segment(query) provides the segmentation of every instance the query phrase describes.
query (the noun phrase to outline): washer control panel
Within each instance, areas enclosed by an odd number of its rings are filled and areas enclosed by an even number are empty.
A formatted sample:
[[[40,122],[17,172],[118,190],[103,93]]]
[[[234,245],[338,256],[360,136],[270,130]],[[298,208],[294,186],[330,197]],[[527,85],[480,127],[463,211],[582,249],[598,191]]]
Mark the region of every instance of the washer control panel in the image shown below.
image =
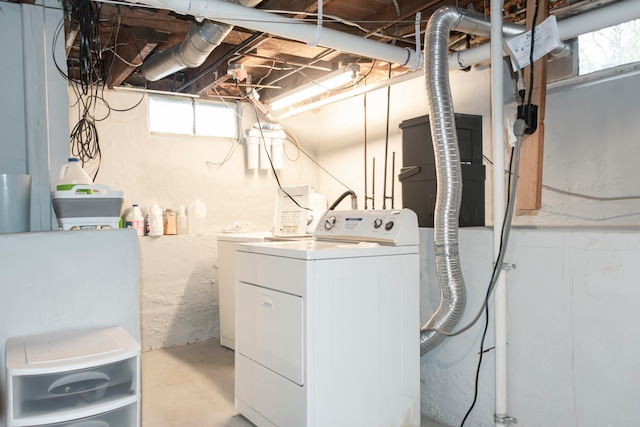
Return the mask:
[[[357,210],[343,211],[331,210],[326,212],[322,220],[318,222],[314,235],[315,240],[347,241],[354,242],[374,242],[382,244],[399,246],[406,245],[417,245],[419,240],[418,233],[417,217],[415,213],[407,208],[398,210]]]

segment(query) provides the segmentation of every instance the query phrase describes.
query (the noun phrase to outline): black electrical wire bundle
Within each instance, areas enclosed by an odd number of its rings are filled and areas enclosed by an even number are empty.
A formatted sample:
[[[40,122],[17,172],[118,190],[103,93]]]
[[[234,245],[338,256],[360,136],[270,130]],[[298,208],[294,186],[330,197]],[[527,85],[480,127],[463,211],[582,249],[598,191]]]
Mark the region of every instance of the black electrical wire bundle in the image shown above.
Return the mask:
[[[100,168],[101,156],[98,133],[95,123],[95,101],[99,99],[98,94],[99,86],[105,82],[104,70],[99,22],[100,4],[87,0],[67,0],[63,2],[66,24],[72,31],[76,31],[77,47],[77,55],[67,57],[67,69],[75,69],[75,73],[65,73],[58,65],[54,56],[54,62],[60,73],[66,78],[75,94],[78,108],[78,119],[70,134],[71,154],[79,159],[84,167],[86,163],[92,160],[97,160],[98,164],[92,178],[95,179]],[[64,28],[63,21],[56,32],[54,43],[57,43],[57,35]]]
[[[77,107],[78,111],[77,121],[70,134],[71,154],[80,160],[83,167],[89,162],[94,160],[98,163],[91,177],[95,180],[101,165],[101,151],[96,123],[106,119],[112,111],[128,111],[138,106],[144,98],[144,93],[133,107],[122,109],[111,108],[103,95],[110,71],[116,59],[126,62],[116,51],[117,46],[122,43],[118,39],[121,32],[128,34],[120,25],[119,6],[118,13],[113,19],[100,20],[101,3],[88,0],[63,0],[64,16],[54,34],[52,50],[55,54],[58,38],[66,26],[69,30],[69,34],[75,34],[75,45],[71,44],[74,40],[68,40],[67,51],[70,52],[66,59],[68,73],[60,67],[54,53],[53,61],[60,74],[67,80],[76,98],[71,107]],[[105,28],[109,31],[105,41],[102,37],[100,31]],[[135,39],[129,36],[129,40],[136,48]],[[105,52],[110,52],[109,60],[105,61]],[[96,114],[100,106],[100,117]],[[139,56],[141,50],[137,49]]]
[[[68,0],[64,2],[67,13],[68,25],[73,29],[77,28],[78,48],[78,75],[73,81],[78,84],[82,88],[81,93],[87,96],[90,86],[98,82],[103,81],[103,68],[99,23],[100,4],[89,0]]]

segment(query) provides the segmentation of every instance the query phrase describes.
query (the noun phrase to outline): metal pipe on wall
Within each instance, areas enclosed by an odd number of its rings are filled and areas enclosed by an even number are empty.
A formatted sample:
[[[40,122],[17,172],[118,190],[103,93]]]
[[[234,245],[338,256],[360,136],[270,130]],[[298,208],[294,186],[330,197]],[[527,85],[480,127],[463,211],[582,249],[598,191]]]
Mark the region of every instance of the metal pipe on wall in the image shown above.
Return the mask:
[[[388,157],[389,135],[390,110],[391,90],[391,86],[387,86],[387,93],[386,116],[385,141],[384,149],[384,153],[383,192],[383,196],[382,209],[386,209],[386,202],[388,198],[386,186],[387,186],[387,171]],[[388,77],[391,78],[391,63],[388,66]]]
[[[366,210],[368,207],[368,203],[369,195],[368,197],[367,178],[368,180],[367,171],[367,111],[367,96],[366,92],[363,96],[363,112],[364,116],[363,121],[364,133],[363,137],[364,141],[364,186],[364,209]]]

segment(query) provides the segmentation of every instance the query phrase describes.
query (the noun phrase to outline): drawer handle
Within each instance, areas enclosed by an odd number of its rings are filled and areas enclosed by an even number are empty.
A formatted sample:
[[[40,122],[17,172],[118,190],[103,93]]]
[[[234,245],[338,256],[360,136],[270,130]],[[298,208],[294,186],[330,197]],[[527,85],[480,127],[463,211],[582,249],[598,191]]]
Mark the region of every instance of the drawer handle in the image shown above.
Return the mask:
[[[82,397],[90,403],[103,397],[110,380],[109,376],[101,372],[82,372],[68,375],[60,378],[50,385],[48,390],[50,394],[59,395],[64,395],[81,394]]]
[[[259,305],[262,307],[270,309],[273,307],[273,303],[272,299],[264,295],[261,295],[259,299]]]

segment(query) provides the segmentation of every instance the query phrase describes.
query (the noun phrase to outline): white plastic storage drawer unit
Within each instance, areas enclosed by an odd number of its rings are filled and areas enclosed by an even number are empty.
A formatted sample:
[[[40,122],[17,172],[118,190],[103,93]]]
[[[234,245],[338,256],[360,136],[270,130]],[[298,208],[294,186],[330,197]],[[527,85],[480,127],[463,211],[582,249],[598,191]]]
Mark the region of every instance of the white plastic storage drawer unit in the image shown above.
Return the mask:
[[[105,328],[8,339],[6,347],[7,409],[7,426],[90,426],[110,427],[139,426],[140,412],[140,346],[122,327],[109,327]]]
[[[139,425],[137,419],[137,412],[138,414],[137,404],[131,404],[127,406],[113,411],[86,418],[59,423],[34,426],[28,426],[31,427],[119,427],[126,427]]]

